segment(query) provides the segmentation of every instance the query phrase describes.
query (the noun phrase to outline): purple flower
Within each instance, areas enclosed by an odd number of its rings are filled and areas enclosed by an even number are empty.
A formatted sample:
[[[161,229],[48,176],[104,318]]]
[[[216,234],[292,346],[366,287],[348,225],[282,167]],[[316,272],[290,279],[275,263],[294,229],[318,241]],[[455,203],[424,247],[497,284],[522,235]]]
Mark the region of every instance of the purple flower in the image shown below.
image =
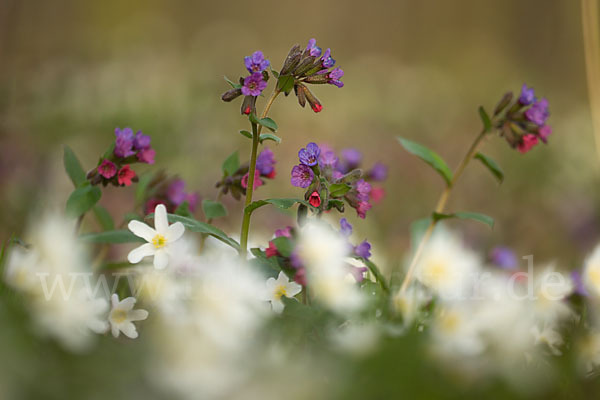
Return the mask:
[[[146,148],[141,150],[137,152],[137,157],[140,162],[150,164],[154,164],[155,160],[154,161],[155,153],[156,153],[154,149],[150,148]]]
[[[545,121],[549,116],[548,106],[548,102],[545,98],[535,102],[529,109],[525,111],[525,115],[528,120],[540,126],[544,125]]]
[[[342,172],[335,170],[332,173],[332,177],[335,181],[336,180],[340,179],[344,177],[344,174]]]
[[[323,167],[325,167],[329,166],[333,167],[337,164],[338,160],[338,158],[333,150],[327,150],[325,151],[321,151],[321,153],[319,159],[319,165]]]
[[[270,66],[270,61],[265,59],[263,53],[260,51],[256,51],[250,56],[245,56],[244,60],[247,70],[251,73],[261,72]]]
[[[547,140],[552,131],[551,127],[547,125],[543,125],[543,126],[539,128],[538,133],[541,140],[545,143],[547,143]]]
[[[580,295],[585,297],[589,296],[589,292],[586,290],[580,271],[574,270],[573,270],[570,275],[575,287],[575,292]]]
[[[262,73],[257,72],[252,74],[248,76],[244,79],[244,84],[241,89],[242,93],[246,96],[255,96],[253,97],[259,96],[266,87],[267,86],[267,82],[263,80]]]
[[[322,62],[322,66],[325,68],[328,68],[333,67],[334,63],[335,65],[335,61],[331,56],[331,52],[329,48],[324,52],[322,59],[321,57]]]
[[[523,84],[521,92],[519,99],[520,104],[525,105],[529,105],[533,103],[536,99],[535,97],[535,93],[533,88],[527,88],[527,84]]]
[[[200,197],[200,195],[196,192],[194,193],[186,193],[184,199],[184,201],[188,203],[189,209],[192,212],[194,212],[198,204]]]
[[[360,201],[368,202],[370,193],[372,188],[370,184],[363,179],[361,179],[356,182],[355,188],[358,193],[357,198]]]
[[[306,148],[301,149],[298,154],[300,162],[305,165],[309,166],[313,166],[317,164],[319,159],[320,151],[319,146],[315,143],[312,142],[307,144]]]
[[[125,128],[122,130],[118,128],[115,128],[116,139],[114,153],[118,157],[125,158],[135,154],[132,148],[134,144],[134,136],[133,132],[131,128]]]
[[[379,163],[375,163],[369,174],[370,179],[374,181],[383,181],[387,178],[387,174],[388,170],[387,166],[382,163],[377,162]]]
[[[151,138],[147,135],[145,135],[140,131],[138,131],[135,136],[133,144],[133,147],[137,150],[141,150],[146,149],[150,147]]]
[[[340,221],[340,231],[344,236],[349,237],[352,233],[352,229],[353,231],[352,225],[348,222],[346,218],[342,218]]]
[[[358,256],[367,259],[371,256],[371,247],[370,243],[366,240],[363,241],[363,242],[358,245],[354,247],[354,253]]]
[[[334,68],[328,75],[329,80],[328,83],[332,84],[340,88],[344,86],[344,83],[339,80],[343,77],[344,73],[342,69],[340,68]]]
[[[321,56],[321,51],[322,51],[320,47],[316,46],[316,39],[312,38],[313,39],[310,39],[307,46],[306,51],[308,51],[310,56],[317,57]]]
[[[356,149],[352,148],[346,148],[348,149],[343,149],[341,152],[342,159],[348,164],[350,169],[359,165],[362,159],[362,155],[360,151]]]
[[[117,172],[117,170],[116,165],[112,162],[106,159],[104,159],[98,168],[98,170],[99,174],[103,176],[104,178],[109,179],[115,176]]]
[[[518,261],[515,253],[509,247],[498,246],[493,249],[490,254],[490,258],[492,262],[497,266],[503,269],[512,270],[516,269],[518,265]]]
[[[274,166],[276,163],[273,152],[268,148],[266,148],[260,152],[257,158],[256,168],[259,172],[261,176],[264,176],[269,178],[274,177],[275,171]]]
[[[186,194],[184,190],[185,188],[185,182],[181,179],[175,179],[169,186],[167,190],[167,196],[170,202],[177,206],[185,201]]]
[[[291,174],[291,185],[302,188],[306,188],[311,185],[314,178],[314,174],[312,170],[309,166],[302,164],[293,167]]]
[[[277,229],[275,232],[275,236],[276,238],[280,237],[284,237],[291,238],[291,232],[293,228],[290,226],[285,227],[287,228]]]

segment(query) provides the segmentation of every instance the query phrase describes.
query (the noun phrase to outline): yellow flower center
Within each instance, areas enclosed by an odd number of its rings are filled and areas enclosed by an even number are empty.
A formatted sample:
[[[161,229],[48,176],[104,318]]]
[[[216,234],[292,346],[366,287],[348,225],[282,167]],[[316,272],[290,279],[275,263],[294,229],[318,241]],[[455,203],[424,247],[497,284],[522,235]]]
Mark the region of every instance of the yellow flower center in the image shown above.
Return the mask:
[[[127,312],[123,310],[115,309],[114,311],[113,309],[111,316],[112,320],[116,323],[121,323],[127,320]]]
[[[441,319],[441,329],[448,333],[452,333],[456,331],[458,329],[460,322],[460,317],[454,312],[449,312],[444,315]]]
[[[590,282],[596,287],[594,288],[600,288],[600,265],[594,265],[588,270],[588,274]]]
[[[162,235],[158,234],[152,239],[152,243],[156,249],[158,249],[163,247],[166,245],[167,241],[165,237]]]
[[[278,285],[275,291],[275,298],[278,299],[285,295],[287,296],[287,294],[285,286],[282,285]]]

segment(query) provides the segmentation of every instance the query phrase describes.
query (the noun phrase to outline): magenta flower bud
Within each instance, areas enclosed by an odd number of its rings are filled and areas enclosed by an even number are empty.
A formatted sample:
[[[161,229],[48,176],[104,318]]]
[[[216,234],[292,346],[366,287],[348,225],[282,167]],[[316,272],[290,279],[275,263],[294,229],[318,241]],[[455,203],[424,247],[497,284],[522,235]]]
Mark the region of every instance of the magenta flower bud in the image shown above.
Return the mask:
[[[517,149],[518,147],[519,152],[524,153],[522,154],[526,153],[532,149],[538,142],[538,138],[536,135],[532,134],[527,134],[522,137],[522,141],[518,145]]]
[[[100,175],[107,179],[110,179],[115,176],[117,172],[117,168],[115,164],[112,162],[106,159],[104,159],[98,168],[98,171]]]

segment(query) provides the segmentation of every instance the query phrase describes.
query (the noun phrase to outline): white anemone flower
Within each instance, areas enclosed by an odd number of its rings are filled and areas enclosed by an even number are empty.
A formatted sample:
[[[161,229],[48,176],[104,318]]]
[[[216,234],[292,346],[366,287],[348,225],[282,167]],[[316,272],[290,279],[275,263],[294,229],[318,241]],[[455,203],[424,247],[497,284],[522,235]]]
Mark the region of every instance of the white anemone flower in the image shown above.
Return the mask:
[[[266,282],[267,293],[266,300],[270,301],[274,312],[281,313],[284,309],[284,302],[280,299],[284,296],[288,298],[292,298],[302,291],[302,286],[295,282],[290,282],[285,273],[282,270],[279,274],[277,279],[270,277]]]
[[[142,238],[148,242],[132,250],[128,255],[129,262],[134,264],[138,263],[145,257],[150,256],[154,256],[154,267],[157,269],[163,269],[167,267],[169,262],[170,246],[184,234],[185,228],[181,222],[177,222],[171,225],[168,224],[167,213],[164,205],[160,204],[156,206],[154,217],[155,225],[154,229],[142,222],[134,220],[130,221],[128,225],[129,230],[137,236]]]
[[[138,333],[133,322],[144,320],[148,317],[148,311],[141,309],[134,310],[133,308],[136,302],[135,297],[129,297],[119,301],[119,298],[117,294],[113,294],[111,298],[112,308],[109,316],[109,320],[112,334],[115,338],[119,337],[120,331],[129,338],[134,339],[138,337]]]

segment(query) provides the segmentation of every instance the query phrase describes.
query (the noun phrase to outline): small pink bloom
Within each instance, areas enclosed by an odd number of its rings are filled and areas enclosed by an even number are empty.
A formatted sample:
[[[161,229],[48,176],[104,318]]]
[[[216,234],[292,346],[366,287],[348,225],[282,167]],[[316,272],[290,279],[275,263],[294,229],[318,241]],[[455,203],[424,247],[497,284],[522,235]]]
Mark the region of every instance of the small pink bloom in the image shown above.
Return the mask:
[[[385,191],[384,188],[380,187],[373,187],[371,190],[370,194],[370,198],[372,199],[374,203],[377,203],[382,200],[385,195]]]
[[[263,185],[264,183],[260,178],[259,170],[255,170],[254,189],[258,187]],[[241,181],[241,186],[245,189],[247,189],[248,185],[249,173],[246,173],[243,177]]]
[[[294,281],[299,284],[303,286],[306,286],[306,271],[304,267],[302,267],[298,269],[294,277]]]
[[[118,172],[118,181],[119,185],[130,186],[132,182],[132,179],[136,176],[135,172],[131,169],[129,165],[124,165]]]
[[[286,228],[281,229],[277,229],[275,232],[275,237],[286,237],[291,238],[291,231],[292,227],[291,226],[287,226]]]
[[[169,206],[166,201],[159,199],[155,198],[151,198],[146,202],[145,207],[145,215],[153,213],[157,205],[162,204],[166,207],[168,212],[172,212],[173,211]]]
[[[526,153],[532,149],[538,142],[538,139],[536,135],[532,134],[527,134],[523,136],[522,141],[518,146],[518,150],[522,153]]]
[[[112,179],[110,178],[114,177],[117,171],[116,165],[112,162],[106,159],[104,159],[98,168],[98,171],[100,175],[107,179]]]
[[[309,199],[309,203],[314,207],[319,207],[321,204],[321,199],[319,193],[316,191],[315,191],[310,195]]]
[[[538,131],[539,136],[541,140],[545,143],[547,143],[547,139],[552,132],[551,126],[545,125],[541,127],[540,127]]]
[[[279,254],[277,249],[273,242],[271,240],[269,243],[269,247],[265,249],[265,254],[267,258],[274,257],[272,256],[276,256]]]
[[[372,206],[371,204],[367,202],[361,201],[360,203],[359,201],[357,208],[356,207],[357,214],[360,218],[364,219],[366,217],[366,213]]]
[[[140,162],[150,164],[154,164],[155,160],[154,161],[155,153],[156,153],[154,149],[150,148],[140,150],[137,154],[137,157]]]
[[[276,175],[276,170],[274,169],[268,174],[264,176],[269,179],[274,179]]]

